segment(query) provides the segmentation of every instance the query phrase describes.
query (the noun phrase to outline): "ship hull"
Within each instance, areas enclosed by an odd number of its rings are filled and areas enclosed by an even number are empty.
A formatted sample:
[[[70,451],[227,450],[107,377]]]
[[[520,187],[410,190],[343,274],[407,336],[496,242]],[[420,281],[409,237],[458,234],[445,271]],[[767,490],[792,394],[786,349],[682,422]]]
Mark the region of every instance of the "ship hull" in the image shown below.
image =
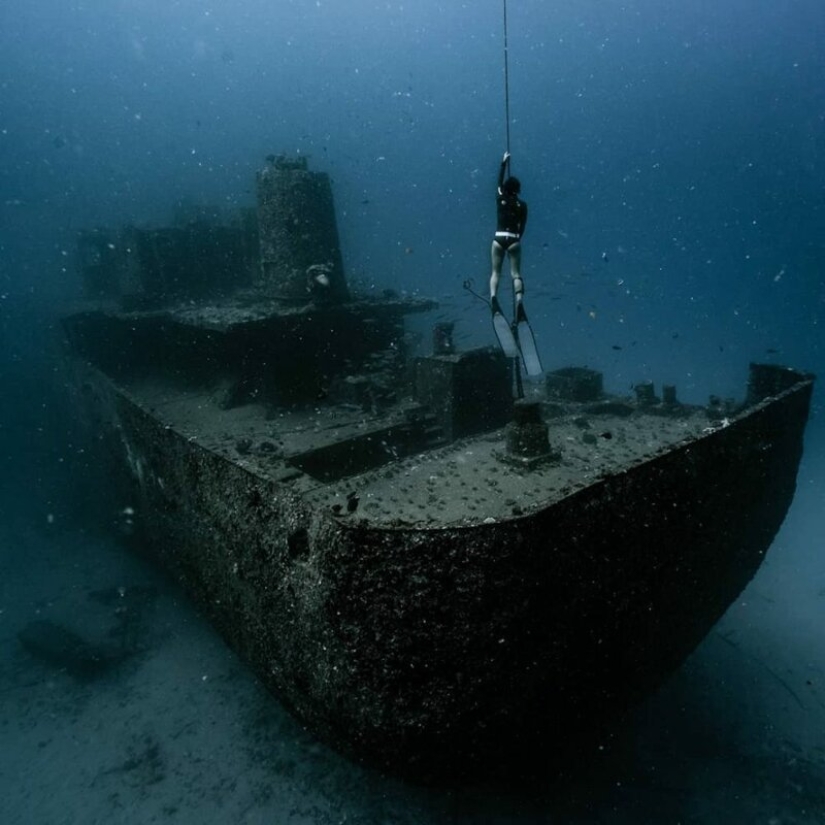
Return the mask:
[[[125,497],[138,514],[145,545],[195,598],[227,641],[297,717],[327,742],[355,759],[407,776],[440,781],[562,760],[572,744],[602,734],[610,723],[655,688],[684,661],[753,577],[782,523],[794,493],[812,387],[806,377],[711,432],[595,482],[535,512],[494,523],[436,528],[366,527],[312,507],[285,485],[264,479],[167,426],[93,367],[79,366],[87,419],[102,433]]]

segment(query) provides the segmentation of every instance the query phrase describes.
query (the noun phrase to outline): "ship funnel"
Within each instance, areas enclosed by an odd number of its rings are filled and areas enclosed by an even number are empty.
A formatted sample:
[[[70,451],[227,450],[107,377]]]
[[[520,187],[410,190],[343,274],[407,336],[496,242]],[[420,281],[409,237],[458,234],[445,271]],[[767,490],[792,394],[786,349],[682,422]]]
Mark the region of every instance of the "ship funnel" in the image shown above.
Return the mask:
[[[292,158],[271,155],[257,175],[257,200],[261,261],[261,286],[273,297],[291,303],[340,303],[348,299],[348,295],[339,240],[331,182],[327,173],[309,171],[306,157]]]

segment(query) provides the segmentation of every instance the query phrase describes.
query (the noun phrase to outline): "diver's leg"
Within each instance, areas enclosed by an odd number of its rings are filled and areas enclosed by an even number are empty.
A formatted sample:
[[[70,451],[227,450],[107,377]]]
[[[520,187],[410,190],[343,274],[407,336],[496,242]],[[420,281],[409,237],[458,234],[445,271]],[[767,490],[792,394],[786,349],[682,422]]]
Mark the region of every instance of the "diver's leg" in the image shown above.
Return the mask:
[[[491,301],[496,298],[499,281],[505,252],[503,248],[498,242],[494,240],[491,247],[491,252],[492,272],[490,280],[490,293]]]
[[[520,242],[514,244],[508,249],[508,253],[510,262],[510,268],[516,302],[517,304],[522,301],[524,289],[524,283],[521,277],[520,271],[521,261],[521,248]]]

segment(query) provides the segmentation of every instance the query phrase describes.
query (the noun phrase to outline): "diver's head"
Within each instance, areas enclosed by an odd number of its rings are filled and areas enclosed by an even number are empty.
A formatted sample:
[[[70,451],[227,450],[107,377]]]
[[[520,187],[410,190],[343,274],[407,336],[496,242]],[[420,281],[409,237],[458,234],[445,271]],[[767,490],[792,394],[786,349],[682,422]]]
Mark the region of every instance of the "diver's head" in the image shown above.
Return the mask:
[[[516,196],[520,194],[521,186],[519,179],[513,176],[511,176],[505,180],[502,187],[502,191],[507,195]]]

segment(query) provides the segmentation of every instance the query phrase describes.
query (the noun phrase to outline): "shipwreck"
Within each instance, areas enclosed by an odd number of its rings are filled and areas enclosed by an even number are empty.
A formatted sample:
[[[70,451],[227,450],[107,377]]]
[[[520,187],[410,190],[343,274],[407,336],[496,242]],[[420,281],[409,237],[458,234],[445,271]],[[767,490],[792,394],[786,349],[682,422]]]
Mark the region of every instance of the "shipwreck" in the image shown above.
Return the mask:
[[[100,439],[124,505],[133,509],[142,541],[183,584],[225,638],[280,700],[320,738],[351,757],[404,776],[441,780],[498,772],[503,765],[550,760],[588,732],[598,732],[658,686],[697,646],[759,568],[792,502],[813,384],[812,376],[779,366],[754,364],[742,400],[714,398],[702,406],[682,404],[674,387],[641,384],[629,398],[606,394],[600,372],[563,364],[513,398],[515,362],[493,347],[458,350],[447,323],[436,326],[431,353],[415,353],[404,318],[433,309],[433,301],[388,291],[366,297],[349,288],[340,249],[330,180],[300,159],[270,158],[257,178],[257,206],[227,220],[197,220],[165,229],[92,230],[78,237],[78,260],[87,298],[64,322],[78,409]]]

